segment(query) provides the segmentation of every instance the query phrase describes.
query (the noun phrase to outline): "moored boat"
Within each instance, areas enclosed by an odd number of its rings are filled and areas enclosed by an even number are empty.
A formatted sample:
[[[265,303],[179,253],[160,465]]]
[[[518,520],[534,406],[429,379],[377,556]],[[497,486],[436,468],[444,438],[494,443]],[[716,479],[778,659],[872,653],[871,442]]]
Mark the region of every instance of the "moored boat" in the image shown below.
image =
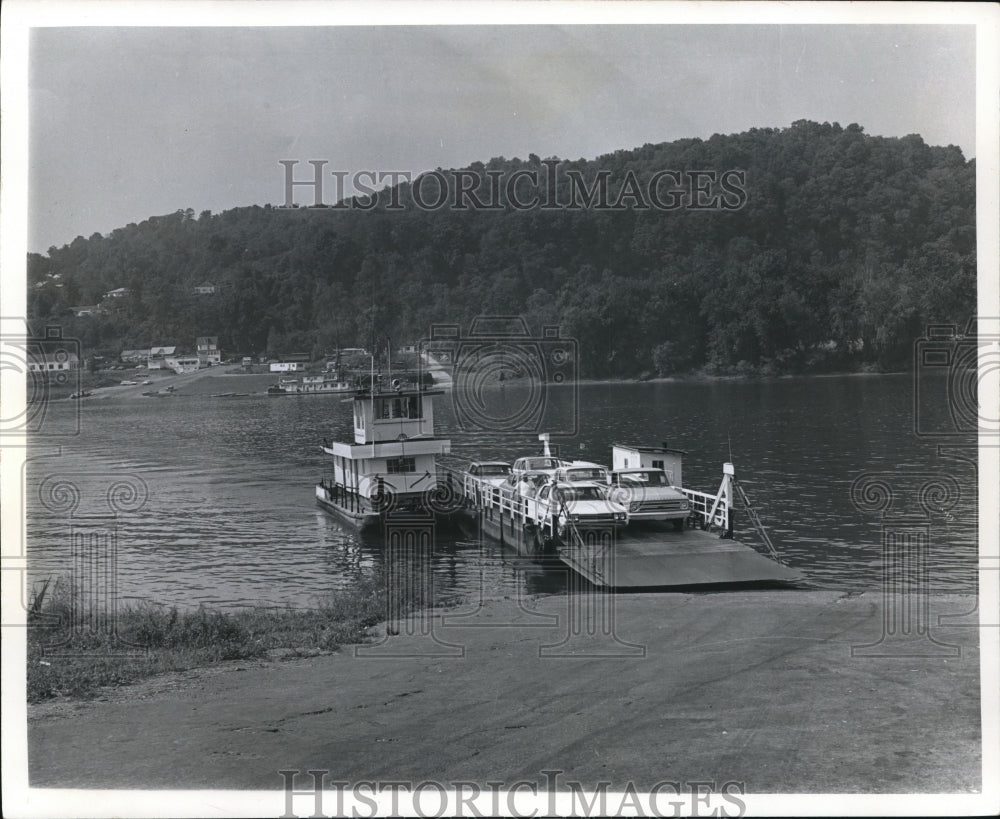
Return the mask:
[[[442,392],[403,386],[396,381],[391,389],[383,389],[375,382],[371,388],[358,389],[351,398],[353,404],[354,442],[323,441],[322,450],[332,458],[331,473],[316,485],[316,497],[320,506],[361,528],[370,527],[397,513],[435,514],[444,510],[440,499],[448,493],[447,481],[439,481],[436,457],[450,452],[450,439],[436,437],[434,426],[433,398]]]

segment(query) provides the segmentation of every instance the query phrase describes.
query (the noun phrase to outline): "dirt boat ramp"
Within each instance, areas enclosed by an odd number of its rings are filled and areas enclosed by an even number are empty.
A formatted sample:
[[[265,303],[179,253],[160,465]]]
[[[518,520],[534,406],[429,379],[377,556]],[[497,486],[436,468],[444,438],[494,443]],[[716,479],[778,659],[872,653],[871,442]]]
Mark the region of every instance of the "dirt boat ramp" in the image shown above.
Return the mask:
[[[333,780],[545,782],[543,771],[557,769],[567,781],[647,789],[664,780],[742,782],[747,793],[974,793],[981,787],[980,671],[974,596],[941,596],[930,599],[931,632],[886,633],[887,603],[879,593],[750,590],[713,593],[628,594],[485,601],[477,606],[432,611],[401,623],[400,633],[364,647],[305,659],[244,662],[159,677],[89,702],[54,702],[29,707],[28,729],[30,776],[32,787],[183,789],[282,789],[280,770],[326,770]],[[264,813],[282,812],[278,793]]]

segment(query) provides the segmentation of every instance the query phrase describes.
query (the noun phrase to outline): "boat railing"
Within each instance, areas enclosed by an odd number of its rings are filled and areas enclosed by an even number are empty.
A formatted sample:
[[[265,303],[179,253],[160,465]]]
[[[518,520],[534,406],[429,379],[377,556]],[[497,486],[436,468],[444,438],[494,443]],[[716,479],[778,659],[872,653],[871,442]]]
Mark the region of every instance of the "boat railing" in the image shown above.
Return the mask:
[[[454,481],[460,479],[464,497],[473,507],[489,510],[491,514],[506,513],[518,523],[537,522],[537,510],[535,498],[521,496],[514,487],[505,485],[496,486],[484,479],[456,469],[449,469]],[[706,529],[717,528],[731,535],[733,522],[733,500],[731,474],[724,472],[721,485],[715,494],[679,487],[691,504],[691,515]],[[553,522],[547,518],[542,524],[549,532],[553,527]]]
[[[696,490],[678,487],[689,500],[691,507],[691,515],[699,519],[704,528],[717,527],[724,529],[728,529],[730,517],[730,505],[727,499],[718,493],[714,495]]]
[[[492,515],[506,515],[517,523],[522,524],[530,522],[535,523],[537,516],[537,503],[534,498],[522,496],[515,487],[506,485],[497,486],[484,479],[465,472],[460,472],[463,495],[471,505]],[[546,520],[541,523],[546,530],[552,530],[552,520]]]

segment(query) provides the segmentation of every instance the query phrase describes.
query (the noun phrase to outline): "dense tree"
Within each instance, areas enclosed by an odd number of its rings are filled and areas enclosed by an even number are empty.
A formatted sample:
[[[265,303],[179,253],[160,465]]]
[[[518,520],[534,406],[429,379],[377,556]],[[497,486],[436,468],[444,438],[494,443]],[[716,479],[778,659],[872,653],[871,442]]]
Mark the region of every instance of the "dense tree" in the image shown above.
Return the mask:
[[[467,199],[485,206],[456,208],[452,188],[448,206],[424,210],[412,204],[416,181],[382,191],[373,207],[283,208],[257,205],[218,213],[183,210],[28,256],[30,316],[63,324],[88,347],[104,352],[163,343],[192,344],[197,335],[217,335],[224,350],[237,354],[286,351],[322,353],[336,347],[411,342],[427,336],[433,323],[468,324],[478,314],[523,315],[534,330],[555,323],[579,342],[582,374],[594,376],[680,373],[692,370],[783,372],[866,366],[896,367],[909,361],[913,340],[927,323],[964,324],[975,308],[975,164],[954,147],[928,147],[918,135],[895,139],[867,136],[860,126],[800,121],[785,129],[766,129],[658,144],[560,164],[553,158],[495,159],[469,166]],[[70,307],[100,303],[103,294],[121,286],[132,292],[99,315],[74,317]],[[207,281],[217,286],[214,296],[197,296],[193,287]],[[434,184],[423,185],[424,200],[435,197]],[[718,181],[730,171],[728,194]]]

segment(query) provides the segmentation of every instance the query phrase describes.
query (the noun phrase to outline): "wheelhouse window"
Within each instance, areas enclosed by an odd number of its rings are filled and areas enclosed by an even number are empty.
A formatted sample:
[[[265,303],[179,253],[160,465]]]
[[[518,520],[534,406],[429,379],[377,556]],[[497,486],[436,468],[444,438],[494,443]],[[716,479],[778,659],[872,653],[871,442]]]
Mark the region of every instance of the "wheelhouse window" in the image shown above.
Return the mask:
[[[415,473],[415,458],[402,457],[400,458],[387,460],[387,473],[392,474]]]
[[[376,420],[418,419],[422,418],[422,402],[420,396],[416,395],[408,396],[388,396],[375,399],[374,404],[374,415]]]

